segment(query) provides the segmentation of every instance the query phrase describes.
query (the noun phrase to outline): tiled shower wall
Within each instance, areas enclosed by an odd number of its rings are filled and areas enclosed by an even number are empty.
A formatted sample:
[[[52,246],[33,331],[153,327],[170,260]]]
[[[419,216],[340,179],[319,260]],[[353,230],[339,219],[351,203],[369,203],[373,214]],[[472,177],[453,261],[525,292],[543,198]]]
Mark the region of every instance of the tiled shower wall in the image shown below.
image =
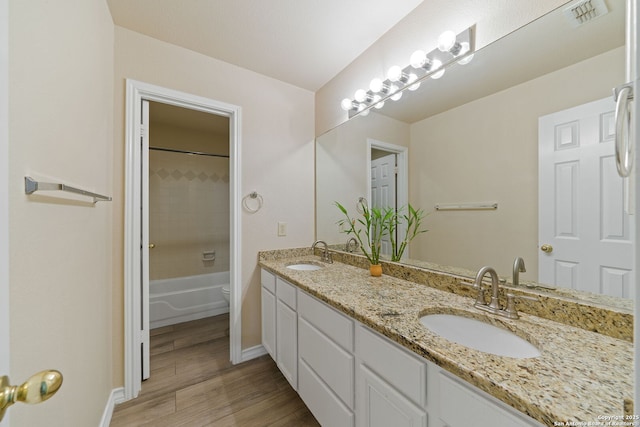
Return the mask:
[[[229,270],[230,233],[229,175],[229,159],[157,151],[149,150],[149,231],[150,243],[155,244],[155,248],[150,249],[150,280],[205,274]],[[215,251],[215,261],[202,260],[204,251]]]

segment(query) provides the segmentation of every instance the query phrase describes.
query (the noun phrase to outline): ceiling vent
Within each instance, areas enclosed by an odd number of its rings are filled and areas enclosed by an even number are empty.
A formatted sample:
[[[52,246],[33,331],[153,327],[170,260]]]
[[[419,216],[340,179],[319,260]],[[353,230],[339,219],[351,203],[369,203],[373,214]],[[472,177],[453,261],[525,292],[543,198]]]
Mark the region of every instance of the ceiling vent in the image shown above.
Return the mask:
[[[583,0],[569,6],[564,10],[564,14],[574,28],[591,21],[600,16],[607,14],[609,11],[604,1],[605,0]]]

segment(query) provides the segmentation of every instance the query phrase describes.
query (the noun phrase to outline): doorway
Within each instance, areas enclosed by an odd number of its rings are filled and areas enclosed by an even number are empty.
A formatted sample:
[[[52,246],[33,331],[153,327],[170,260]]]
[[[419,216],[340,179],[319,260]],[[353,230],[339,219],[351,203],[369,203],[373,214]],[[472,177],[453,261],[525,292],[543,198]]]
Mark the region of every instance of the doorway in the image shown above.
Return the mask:
[[[148,151],[149,132],[148,109],[143,108],[149,101],[223,117],[228,119],[229,209],[229,287],[230,291],[229,320],[230,359],[233,364],[242,362],[241,343],[240,226],[237,208],[240,204],[240,108],[206,98],[132,80],[127,80],[126,118],[125,201],[125,302],[125,376],[124,399],[128,400],[137,396],[141,388],[145,358],[148,366],[148,352],[143,349],[149,343],[148,316],[148,286],[144,286],[148,279],[149,242],[148,229],[148,173]]]
[[[408,204],[408,148],[372,139],[367,139],[367,168],[369,186],[367,198],[370,202],[370,207],[385,209],[383,208],[401,209]],[[391,244],[387,237],[382,243],[381,254],[386,255],[391,255]],[[405,225],[401,223],[396,231],[400,236],[405,234]],[[407,257],[409,253],[408,247],[402,258]]]

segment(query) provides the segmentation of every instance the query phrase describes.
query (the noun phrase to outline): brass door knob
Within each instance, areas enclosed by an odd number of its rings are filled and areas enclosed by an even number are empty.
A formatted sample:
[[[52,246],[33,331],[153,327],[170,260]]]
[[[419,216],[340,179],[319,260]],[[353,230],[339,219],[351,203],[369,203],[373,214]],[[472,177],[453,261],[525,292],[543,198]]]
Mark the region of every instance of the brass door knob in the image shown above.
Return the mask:
[[[149,249],[151,249],[155,248],[155,244],[154,243],[150,243],[148,246]]]
[[[540,248],[543,252],[547,253],[551,253],[553,251],[553,247],[551,245],[547,244],[543,244]]]
[[[30,404],[35,404],[43,402],[53,396],[61,386],[63,378],[61,372],[54,370],[46,370],[38,373],[32,376],[20,386],[10,386],[8,376],[2,376],[0,379],[0,421],[1,421],[7,408],[18,401]]]

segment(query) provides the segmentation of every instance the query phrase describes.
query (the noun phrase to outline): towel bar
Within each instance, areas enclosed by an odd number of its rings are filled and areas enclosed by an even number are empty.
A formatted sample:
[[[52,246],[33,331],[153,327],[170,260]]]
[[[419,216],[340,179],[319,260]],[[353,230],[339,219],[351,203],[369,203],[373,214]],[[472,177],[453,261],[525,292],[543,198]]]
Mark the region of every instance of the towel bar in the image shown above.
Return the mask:
[[[106,196],[80,189],[66,185],[67,184],[55,183],[39,182],[34,180],[30,177],[25,177],[25,194],[31,194],[37,191],[41,191],[45,190],[50,191],[65,191],[93,198],[93,202],[96,203],[99,201],[112,201],[111,197]]]
[[[435,210],[439,211],[444,210],[494,210],[498,208],[498,203],[465,203],[461,204],[435,204]]]

